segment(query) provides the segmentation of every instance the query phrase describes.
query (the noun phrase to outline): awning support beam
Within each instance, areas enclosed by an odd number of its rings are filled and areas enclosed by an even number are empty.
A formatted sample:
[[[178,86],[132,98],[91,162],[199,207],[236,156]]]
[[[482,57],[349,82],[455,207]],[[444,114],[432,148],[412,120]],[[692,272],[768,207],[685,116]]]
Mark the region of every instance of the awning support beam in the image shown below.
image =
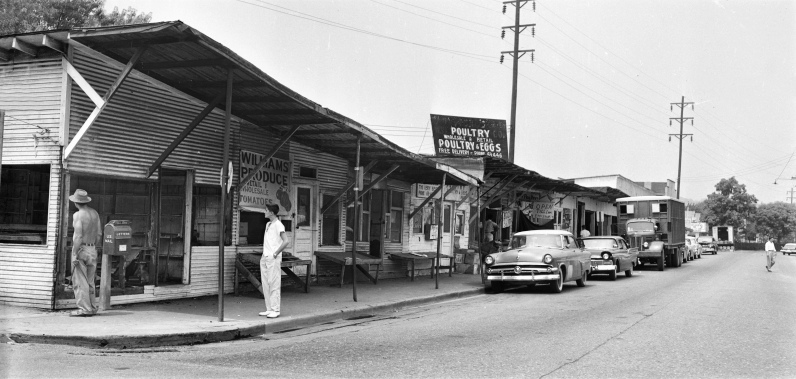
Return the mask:
[[[82,138],[107,105],[110,100],[120,87],[123,82],[127,78],[146,50],[148,46],[143,46],[138,48],[125,67],[102,99],[103,103],[101,106],[97,106],[87,119],[74,137],[64,151],[63,160],[65,161]]]
[[[408,219],[412,219],[416,214],[432,200],[436,194],[437,194],[441,191],[442,187],[440,186],[435,190],[418,206],[408,215]]]
[[[359,194],[355,199],[351,199],[347,202],[346,207],[352,204],[361,197],[368,192],[379,183],[388,177],[392,173],[401,166],[396,165],[392,165],[385,174],[380,174],[379,178],[378,178],[367,185],[363,190],[359,192]]]
[[[290,130],[285,134],[282,137],[272,149],[245,178],[240,181],[238,188],[243,188],[265,165],[294,134],[302,125],[296,125]]]
[[[518,176],[520,175],[517,174],[515,175],[514,175],[499,188],[493,193],[485,203],[484,203],[487,208],[491,202],[496,198],[497,198],[500,193],[500,195],[504,194],[502,192],[504,188],[508,185],[513,182],[514,179]],[[469,221],[470,222],[474,221],[474,219],[478,217],[478,215],[473,215]]]
[[[353,188],[356,183],[356,178],[354,181],[340,191],[329,204],[324,205],[321,212],[323,214],[334,206],[347,192]],[[368,173],[378,162],[374,160],[369,163],[363,170],[363,175]]]
[[[194,119],[171,144],[167,147],[150,167],[147,173],[147,177],[150,177],[173,151],[204,119],[218,105],[223,101],[226,94],[222,92],[217,95]]]

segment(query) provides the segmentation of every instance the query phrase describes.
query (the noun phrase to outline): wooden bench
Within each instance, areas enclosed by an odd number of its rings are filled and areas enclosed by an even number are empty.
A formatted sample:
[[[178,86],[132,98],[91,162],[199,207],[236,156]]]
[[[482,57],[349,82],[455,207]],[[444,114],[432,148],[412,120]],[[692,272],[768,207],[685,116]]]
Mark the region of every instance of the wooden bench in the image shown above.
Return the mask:
[[[390,260],[409,262],[411,265],[411,280],[414,281],[415,272],[415,263],[418,262],[431,261],[431,271],[430,276],[433,280],[435,273],[435,268],[437,268],[436,260],[437,256],[437,252],[431,252],[419,253],[412,252],[408,253],[390,253]],[[451,276],[455,266],[454,258],[452,256],[444,254],[440,254],[440,260],[449,258],[448,265],[441,266],[443,265],[438,266],[439,269],[448,269],[449,277]]]
[[[262,288],[260,268],[260,260],[263,253],[237,253],[235,265],[235,269],[234,291],[237,296],[238,292],[238,274],[241,273],[251,283],[257,288],[259,292],[265,296]],[[293,280],[298,287],[303,289],[305,293],[309,293],[309,288],[312,260],[303,260],[297,257],[291,256],[289,252],[283,252],[282,262],[280,268],[289,278]],[[303,279],[293,272],[292,268],[297,266],[306,266],[306,278]]]
[[[383,259],[374,257],[370,255],[360,253],[356,253],[356,268],[360,270],[373,284],[377,284],[379,272],[383,263]],[[314,255],[320,259],[323,259],[332,262],[341,266],[340,283],[340,287],[342,288],[346,266],[354,266],[351,252],[315,252]],[[371,264],[377,265],[376,274],[375,278],[369,274]],[[367,265],[367,270],[362,266]]]

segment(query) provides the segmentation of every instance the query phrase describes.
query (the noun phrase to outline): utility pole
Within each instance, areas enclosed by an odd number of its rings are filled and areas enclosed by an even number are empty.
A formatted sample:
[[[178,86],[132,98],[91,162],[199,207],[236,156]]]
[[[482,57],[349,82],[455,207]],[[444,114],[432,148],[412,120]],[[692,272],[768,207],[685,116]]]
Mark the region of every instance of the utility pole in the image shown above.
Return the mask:
[[[796,193],[796,187],[794,187],[785,193],[789,195],[786,197],[786,201],[789,201],[791,205],[793,202],[796,197],[794,194]]]
[[[516,118],[517,85],[518,73],[518,60],[527,52],[531,52],[531,60],[533,63],[535,50],[519,50],[519,36],[527,27],[531,27],[532,33],[532,37],[535,36],[535,24],[520,24],[520,10],[528,1],[532,1],[533,10],[535,13],[535,0],[514,0],[503,2],[503,13],[506,14],[506,4],[512,4],[515,8],[515,22],[513,26],[504,26],[501,34],[501,38],[505,38],[505,28],[514,31],[514,49],[511,51],[501,51],[500,63],[503,63],[503,54],[510,54],[513,58],[513,71],[512,94],[509,143],[509,161],[513,163],[515,154]]]
[[[686,136],[690,136],[693,142],[693,134],[683,134],[683,125],[685,121],[690,119],[693,127],[693,117],[684,117],[684,110],[687,105],[691,105],[692,112],[694,108],[694,102],[684,102],[684,96],[682,96],[680,103],[670,103],[670,111],[673,110],[673,106],[677,105],[680,109],[680,117],[670,117],[670,127],[672,124],[672,120],[678,121],[680,125],[680,130],[679,134],[669,134],[669,141],[671,141],[671,137],[674,136],[679,139],[679,156],[678,165],[677,188],[677,199],[681,198],[680,197],[681,174],[682,158],[682,141]]]

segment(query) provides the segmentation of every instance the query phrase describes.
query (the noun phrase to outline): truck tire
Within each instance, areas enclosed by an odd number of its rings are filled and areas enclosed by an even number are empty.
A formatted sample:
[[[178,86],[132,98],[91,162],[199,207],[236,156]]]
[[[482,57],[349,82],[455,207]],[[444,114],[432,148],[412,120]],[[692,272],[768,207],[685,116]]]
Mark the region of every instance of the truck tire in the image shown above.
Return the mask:
[[[658,259],[657,263],[657,267],[658,271],[664,271],[664,267],[665,253],[661,251],[661,255]]]
[[[615,281],[617,277],[617,273],[615,269],[614,271],[610,272],[609,275],[609,280],[614,281]]]

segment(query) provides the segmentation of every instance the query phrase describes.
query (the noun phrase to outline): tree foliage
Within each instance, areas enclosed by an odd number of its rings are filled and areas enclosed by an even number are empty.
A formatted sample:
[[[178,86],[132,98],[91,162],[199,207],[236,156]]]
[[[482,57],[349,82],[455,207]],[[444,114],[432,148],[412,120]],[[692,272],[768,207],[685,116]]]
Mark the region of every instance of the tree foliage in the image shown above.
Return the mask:
[[[758,207],[755,217],[757,232],[765,236],[772,236],[780,242],[789,241],[796,231],[796,205],[782,202],[776,202],[772,203],[762,204]]]
[[[757,199],[754,195],[747,193],[745,184],[741,184],[733,177],[727,179],[723,179],[715,185],[716,192],[709,194],[704,203],[704,210],[703,219],[712,226],[732,226],[737,230],[744,226],[746,220],[755,215]]]
[[[151,13],[139,13],[136,9],[129,7],[120,11],[116,6],[113,11],[107,12],[104,8],[105,0],[0,0],[0,35],[13,34],[79,27],[90,27],[133,24],[150,22],[152,17]]]

